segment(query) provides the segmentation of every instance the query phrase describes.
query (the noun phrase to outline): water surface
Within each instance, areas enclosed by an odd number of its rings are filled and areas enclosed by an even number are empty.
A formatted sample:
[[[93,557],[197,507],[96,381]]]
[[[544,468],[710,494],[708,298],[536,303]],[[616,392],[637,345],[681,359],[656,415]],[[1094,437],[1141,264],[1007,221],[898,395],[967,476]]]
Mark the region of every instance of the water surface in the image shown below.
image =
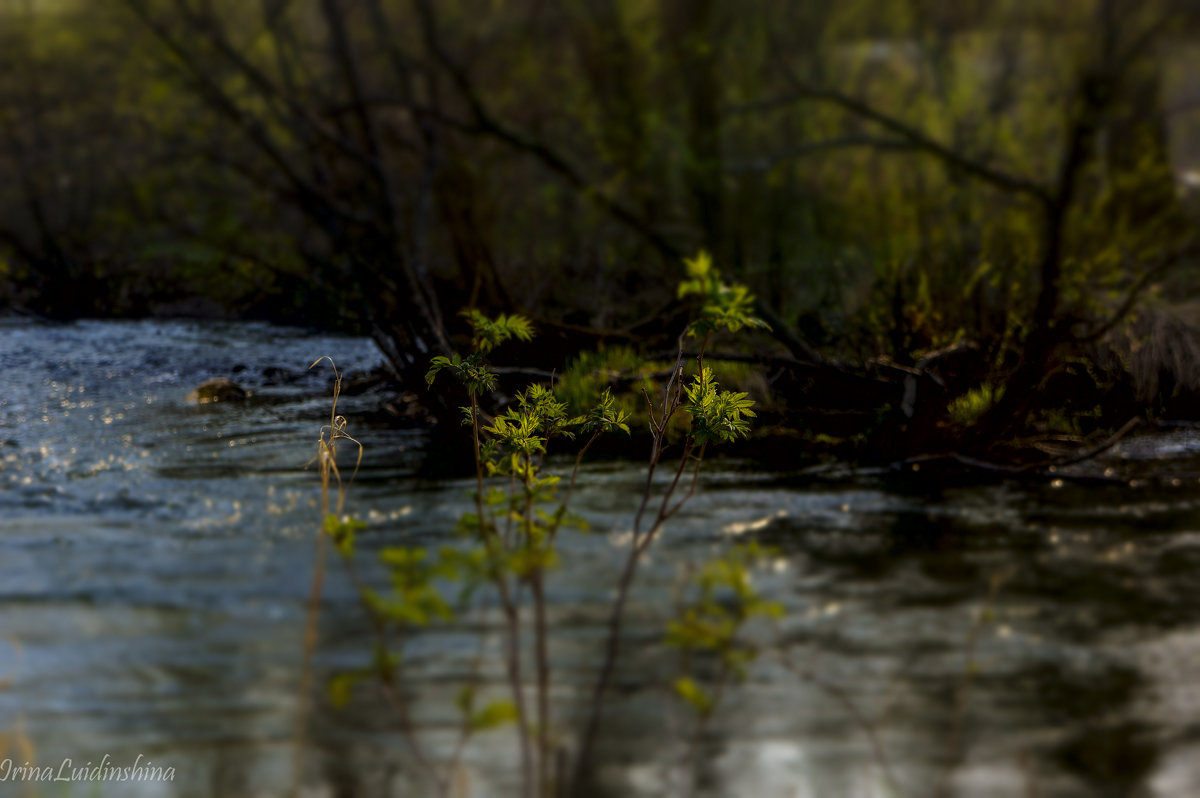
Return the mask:
[[[1119,444],[1092,479],[958,486],[896,473],[764,473],[745,463],[712,462],[693,501],[672,523],[640,576],[623,668],[609,707],[592,790],[596,796],[655,796],[688,789],[705,796],[1095,796],[1189,796],[1200,792],[1200,605],[1195,585],[1200,558],[1200,433],[1184,427]],[[379,353],[365,340],[260,325],[175,322],[42,324],[9,321],[0,331],[0,672],[11,680],[0,689],[0,759],[41,764],[148,761],[176,770],[173,782],[0,784],[2,795],[282,795],[290,781],[320,485],[309,461],[328,413],[330,370],[306,366],[323,354],[356,372],[379,364]],[[676,675],[677,659],[660,644],[679,572],[739,540],[757,540],[779,553],[756,577],[760,588],[787,606],[788,617],[757,637],[770,647],[691,748],[689,717],[662,688]],[[578,721],[599,655],[603,619],[641,479],[638,463],[592,463],[583,473],[575,507],[593,523],[590,534],[568,534],[552,592],[558,716]],[[342,400],[352,433],[367,445],[364,466],[349,495],[351,509],[370,522],[362,559],[392,541],[442,544],[466,503],[469,481],[422,479],[423,433],[369,424],[382,397],[369,394]],[[306,795],[417,795],[405,747],[379,694],[365,688],[343,712],[314,696],[305,772]],[[436,756],[453,741],[453,695],[495,633],[486,615],[409,640],[407,689],[422,737]],[[319,679],[367,661],[369,633],[346,572],[330,563],[317,659]],[[467,751],[460,782],[471,796],[510,796],[517,778],[511,734],[482,735]],[[253,392],[244,403],[195,406],[184,399],[200,381],[228,375]],[[499,684],[500,664],[485,656],[484,681]]]

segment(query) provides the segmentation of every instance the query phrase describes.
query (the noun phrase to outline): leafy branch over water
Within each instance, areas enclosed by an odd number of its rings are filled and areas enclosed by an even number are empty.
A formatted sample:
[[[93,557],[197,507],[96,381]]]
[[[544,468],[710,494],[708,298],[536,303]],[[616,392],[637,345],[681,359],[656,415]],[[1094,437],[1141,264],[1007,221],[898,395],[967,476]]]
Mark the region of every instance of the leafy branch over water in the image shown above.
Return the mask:
[[[669,520],[694,496],[707,447],[747,436],[755,412],[746,393],[723,390],[703,359],[713,335],[766,325],[751,314],[754,298],[741,286],[724,284],[704,252],[687,262],[690,277],[680,288],[681,295],[698,294],[705,300],[699,316],[679,339],[678,353],[657,399],[644,390],[652,442],[646,474],[608,619],[601,663],[591,690],[582,732],[575,746],[551,709],[552,671],[547,581],[562,562],[557,540],[564,529],[588,530],[588,523],[569,509],[585,454],[601,435],[630,432],[629,412],[619,407],[608,387],[601,389],[588,410],[574,416],[553,385],[531,384],[507,407],[490,415],[484,408],[498,385],[486,356],[509,340],[531,340],[533,324],[517,314],[489,318],[472,309],[463,313],[472,329],[472,352],[432,358],[426,379],[430,384],[447,371],[465,387],[468,403],[461,408],[463,424],[470,428],[474,465],[473,510],[462,514],[455,528],[459,541],[435,550],[420,545],[391,545],[379,554],[390,580],[386,591],[365,585],[355,570],[355,537],[364,524],[342,514],[343,487],[336,465],[336,444],[351,438],[335,408],[341,377],[335,383],[334,410],[321,436],[323,534],[330,536],[349,569],[377,635],[372,665],[336,676],[329,688],[334,704],[345,704],[362,678],[376,677],[392,697],[403,732],[419,763],[441,794],[449,795],[463,748],[473,735],[508,725],[516,727],[523,795],[535,798],[581,793],[589,773],[606,700],[619,659],[627,607],[638,566]],[[451,757],[440,765],[424,750],[406,700],[396,689],[404,663],[404,640],[421,629],[454,622],[474,607],[483,589],[499,609],[507,697],[481,702],[478,666],[458,694],[459,732]],[[686,652],[716,655],[724,665],[711,694],[690,674],[677,679],[674,692],[706,722],[727,680],[743,676],[755,650],[738,639],[743,624],[757,616],[777,617],[783,609],[756,594],[748,574],[763,551],[740,546],[702,566],[695,583],[696,597],[666,629],[665,643]],[[544,471],[544,458],[556,440],[577,440],[578,450],[568,477]],[[670,436],[679,453],[665,488],[655,486]],[[693,372],[683,351],[687,336],[701,339]],[[329,486],[336,485],[336,512],[329,512]],[[314,583],[314,597],[319,596],[319,575]]]

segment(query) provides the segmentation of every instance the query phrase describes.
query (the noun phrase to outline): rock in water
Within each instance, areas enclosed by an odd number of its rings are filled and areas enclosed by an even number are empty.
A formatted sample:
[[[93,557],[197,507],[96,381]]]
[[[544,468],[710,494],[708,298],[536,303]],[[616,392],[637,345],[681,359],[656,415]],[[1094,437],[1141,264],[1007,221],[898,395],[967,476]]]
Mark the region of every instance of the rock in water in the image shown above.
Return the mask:
[[[187,401],[202,404],[224,401],[237,400],[244,400],[249,395],[247,391],[229,379],[221,377],[208,380],[201,384],[186,397]]]

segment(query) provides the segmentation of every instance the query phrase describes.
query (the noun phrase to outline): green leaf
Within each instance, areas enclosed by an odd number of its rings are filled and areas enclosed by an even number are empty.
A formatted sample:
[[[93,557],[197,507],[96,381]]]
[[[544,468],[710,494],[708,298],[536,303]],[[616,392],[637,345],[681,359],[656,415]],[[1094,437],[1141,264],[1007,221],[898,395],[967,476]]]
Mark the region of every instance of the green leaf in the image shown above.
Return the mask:
[[[582,433],[587,434],[599,434],[622,430],[626,435],[630,434],[630,429],[627,423],[629,416],[627,412],[616,407],[614,399],[609,388],[605,388],[601,394],[598,402],[582,420]]]
[[[447,368],[453,369],[457,371],[461,361],[457,355],[452,358],[444,356],[435,356],[431,361],[430,368],[425,377],[427,385],[431,386],[439,372]]]
[[[479,353],[486,353],[505,341],[514,338],[527,341],[533,339],[533,324],[527,319],[518,315],[501,315],[492,320],[473,308],[463,312],[473,330],[473,345]]]
[[[354,686],[364,678],[365,674],[360,671],[354,671],[337,674],[330,680],[328,688],[329,701],[337,709],[343,709],[348,705],[351,698]]]
[[[367,528],[367,524],[351,516],[346,516],[340,519],[330,513],[324,520],[324,530],[330,537],[341,554],[348,557],[353,555],[356,533],[360,530]]]
[[[498,728],[506,724],[515,722],[518,717],[517,707],[511,700],[497,700],[489,703],[472,716],[468,725],[472,732],[482,732]]]
[[[475,688],[470,685],[461,688],[456,695],[455,700],[455,704],[460,711],[465,716],[470,716],[473,710],[475,697]]]
[[[688,279],[681,281],[678,291],[679,298],[695,295],[703,297],[705,301],[700,317],[689,326],[689,332],[693,335],[702,336],[721,328],[735,333],[745,327],[768,329],[768,324],[753,315],[754,297],[745,286],[736,283],[730,284],[721,281],[717,270],[713,268],[711,256],[702,250],[694,258],[683,260]]]
[[[516,577],[525,578],[535,573],[550,570],[558,565],[558,554],[553,548],[522,548],[512,553],[508,559],[508,568]]]
[[[712,698],[692,679],[685,676],[677,679],[674,684],[675,693],[692,707],[699,715],[706,716],[712,712]]]
[[[383,549],[380,554],[380,561],[394,569],[410,569],[425,562],[427,555],[426,550],[422,548],[397,546]]]
[[[691,385],[685,386],[686,402],[683,409],[693,418],[693,435],[697,442],[715,441],[730,442],[749,434],[750,426],[746,419],[757,416],[752,409],[754,403],[742,392],[719,391],[711,369],[705,367],[693,380]]]

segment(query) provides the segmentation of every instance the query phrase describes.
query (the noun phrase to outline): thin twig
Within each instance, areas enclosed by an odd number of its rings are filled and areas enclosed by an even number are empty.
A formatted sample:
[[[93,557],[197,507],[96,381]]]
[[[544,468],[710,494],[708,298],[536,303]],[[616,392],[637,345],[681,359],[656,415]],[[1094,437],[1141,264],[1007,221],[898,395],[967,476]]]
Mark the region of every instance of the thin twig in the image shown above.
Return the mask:
[[[883,773],[889,789],[895,794],[900,794],[900,788],[872,722],[864,715],[847,691],[838,685],[826,682],[812,672],[797,665],[786,650],[775,648],[775,654],[786,669],[799,678],[812,684],[832,697],[840,704],[864,733],[871,748],[873,757]]]
[[[506,576],[502,573],[490,570],[500,598],[502,611],[508,628],[506,654],[506,668],[519,731],[518,739],[524,785],[523,794],[529,795],[530,788],[534,783],[534,761],[528,738],[528,728],[522,687],[520,645],[520,613],[519,606],[511,594]],[[472,429],[476,474],[475,502],[481,540],[485,547],[490,563],[498,564],[500,558],[496,546],[495,536],[489,528],[485,514],[483,491],[484,480],[479,417],[479,401],[475,392],[471,391],[470,396],[472,420]]]
[[[625,609],[639,562],[666,519],[665,512],[688,462],[694,442],[686,442],[675,476],[665,493],[651,528],[642,533],[642,525],[653,491],[653,481],[663,450],[663,446],[671,419],[682,403],[682,392],[684,334],[679,336],[676,366],[663,390],[663,403],[656,423],[651,426],[652,440],[650,460],[640,502],[632,528],[630,547],[621,572],[608,621],[604,659],[595,683],[572,779],[572,794],[582,794],[584,777],[598,734],[605,696],[613,678],[619,654]],[[702,368],[704,348],[709,340],[706,335],[697,359]]]

